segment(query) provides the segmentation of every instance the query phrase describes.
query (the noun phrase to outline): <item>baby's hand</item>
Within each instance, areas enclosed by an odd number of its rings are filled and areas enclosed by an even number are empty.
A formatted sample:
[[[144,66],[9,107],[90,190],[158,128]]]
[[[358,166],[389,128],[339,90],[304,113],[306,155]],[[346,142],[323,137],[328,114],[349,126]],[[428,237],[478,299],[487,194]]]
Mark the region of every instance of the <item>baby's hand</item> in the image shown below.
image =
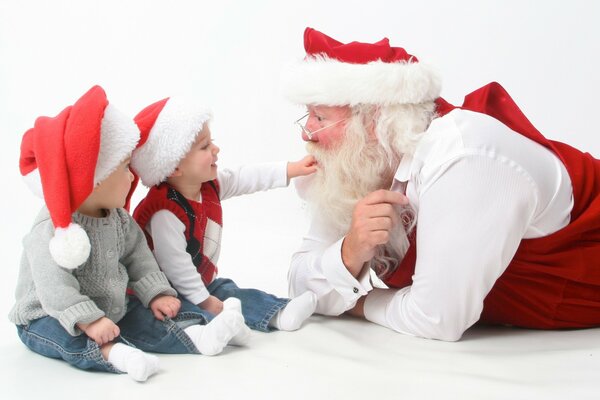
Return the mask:
[[[177,314],[181,306],[180,300],[173,296],[167,295],[157,295],[150,303],[150,308],[154,314],[155,318],[162,321],[165,317],[174,318]]]
[[[207,299],[197,305],[201,308],[212,313],[212,314],[217,315],[223,310],[223,302],[214,296],[210,295]]]
[[[88,337],[96,342],[100,346],[101,346],[114,340],[120,334],[120,330],[118,326],[111,320],[106,317],[103,317],[93,322],[88,324],[78,323],[77,325]]]
[[[309,175],[317,171],[317,162],[314,156],[308,155],[298,161],[294,162],[288,162],[287,169],[287,173],[288,181],[293,178],[301,176]]]

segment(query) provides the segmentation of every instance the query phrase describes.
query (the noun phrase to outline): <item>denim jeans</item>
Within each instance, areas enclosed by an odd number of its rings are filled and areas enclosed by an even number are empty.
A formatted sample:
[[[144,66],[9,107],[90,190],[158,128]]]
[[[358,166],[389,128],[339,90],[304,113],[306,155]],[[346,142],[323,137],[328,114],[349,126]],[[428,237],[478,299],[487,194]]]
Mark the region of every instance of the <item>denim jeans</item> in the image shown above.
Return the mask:
[[[180,299],[182,304],[178,315],[173,319],[166,318],[162,321],[157,320],[150,309],[144,307],[136,297],[130,296],[127,313],[117,324],[121,332],[119,338],[115,340],[148,352],[176,354],[199,353],[189,337],[182,330],[194,324],[205,324],[213,318],[211,314],[203,310],[184,299]],[[61,359],[81,369],[97,370],[116,373],[120,372],[102,357],[99,346],[85,335],[71,336],[60,324],[57,319],[48,316],[32,321],[27,325],[17,326],[18,334],[23,343],[31,350],[47,357]]]
[[[236,297],[241,301],[242,307],[242,313],[245,319],[246,325],[252,329],[264,332],[269,332],[276,329],[269,326],[269,322],[275,315],[279,311],[287,305],[290,299],[284,298],[280,298],[256,289],[239,288],[232,280],[223,278],[216,278],[207,288],[210,294],[223,301],[230,297]]]

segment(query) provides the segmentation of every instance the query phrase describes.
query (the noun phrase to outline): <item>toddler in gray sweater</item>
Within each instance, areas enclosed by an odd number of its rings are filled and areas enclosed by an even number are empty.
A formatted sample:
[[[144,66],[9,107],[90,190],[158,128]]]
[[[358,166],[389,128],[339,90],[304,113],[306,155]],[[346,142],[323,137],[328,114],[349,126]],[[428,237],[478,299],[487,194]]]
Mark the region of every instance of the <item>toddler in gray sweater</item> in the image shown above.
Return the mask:
[[[23,343],[33,351],[48,357],[62,359],[80,368],[127,374],[137,381],[144,381],[158,370],[158,358],[145,352],[219,354],[227,344],[244,344],[244,319],[240,312],[239,300],[233,299],[226,304],[224,312],[215,317],[183,299],[179,299],[155,261],[142,231],[123,207],[128,200],[133,176],[129,169],[129,158],[139,139],[139,131],[133,122],[109,104],[102,88],[95,86],[54,118],[42,117],[37,119],[34,127],[25,133],[21,147],[20,170],[25,180],[34,192],[42,193],[46,204],[37,217],[29,234],[23,240],[24,249],[16,291],[16,302],[9,315]]]

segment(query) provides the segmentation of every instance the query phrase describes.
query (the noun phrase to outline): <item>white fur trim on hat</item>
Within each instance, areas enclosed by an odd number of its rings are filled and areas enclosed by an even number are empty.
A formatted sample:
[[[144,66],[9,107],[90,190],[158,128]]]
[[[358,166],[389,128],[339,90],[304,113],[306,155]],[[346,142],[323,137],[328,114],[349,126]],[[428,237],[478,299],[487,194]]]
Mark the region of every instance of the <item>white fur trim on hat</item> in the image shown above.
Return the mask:
[[[49,241],[49,247],[52,257],[57,264],[68,269],[74,269],[86,262],[89,256],[91,248],[90,242],[86,232],[80,225],[71,222],[67,228],[56,228],[54,237]]]
[[[154,186],[162,182],[174,172],[182,159],[186,156],[204,125],[212,116],[207,109],[196,107],[193,102],[189,102],[179,98],[170,98],[162,109],[150,131],[147,141],[139,148],[134,151],[131,164],[133,169],[139,176],[143,184],[148,187]]]
[[[101,125],[100,148],[94,176],[94,186],[96,186],[110,175],[130,154],[134,149],[138,142],[140,137],[139,130],[133,119],[127,116],[109,103],[105,109]]]
[[[342,62],[322,56],[308,58],[288,69],[283,75],[283,89],[286,96],[294,103],[336,106],[364,104],[378,104],[385,105],[410,103],[415,104],[434,100],[439,97],[441,89],[441,79],[432,67],[420,62],[402,62],[388,63],[380,61],[375,61],[365,64],[354,64]]]

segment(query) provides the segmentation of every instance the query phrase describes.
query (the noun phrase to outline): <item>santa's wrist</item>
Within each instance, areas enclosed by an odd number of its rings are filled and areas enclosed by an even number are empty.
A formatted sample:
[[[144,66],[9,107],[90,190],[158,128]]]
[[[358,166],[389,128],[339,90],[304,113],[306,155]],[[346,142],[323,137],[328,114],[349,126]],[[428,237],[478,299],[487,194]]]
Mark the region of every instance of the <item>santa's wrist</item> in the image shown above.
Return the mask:
[[[363,268],[364,262],[357,258],[351,248],[347,243],[347,237],[345,237],[342,243],[341,250],[341,254],[342,262],[352,276],[356,278],[359,274]]]

